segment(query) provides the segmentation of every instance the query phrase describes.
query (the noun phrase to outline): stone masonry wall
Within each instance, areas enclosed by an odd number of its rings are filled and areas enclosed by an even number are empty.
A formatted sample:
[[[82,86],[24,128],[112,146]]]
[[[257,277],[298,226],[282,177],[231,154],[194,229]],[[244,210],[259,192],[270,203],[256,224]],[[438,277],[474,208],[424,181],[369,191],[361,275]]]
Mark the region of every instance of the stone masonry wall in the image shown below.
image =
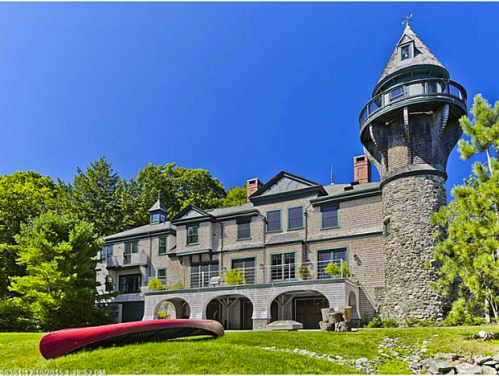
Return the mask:
[[[429,222],[432,216],[446,202],[445,181],[443,177],[428,175],[419,175],[392,180],[383,187],[383,210],[386,223],[389,219],[384,245],[385,273],[386,289],[380,309],[381,318],[394,318],[400,321],[411,318],[418,319],[442,320],[443,299],[430,288],[430,284],[437,276],[436,271],[431,264],[433,257],[434,243],[433,234],[437,228]]]

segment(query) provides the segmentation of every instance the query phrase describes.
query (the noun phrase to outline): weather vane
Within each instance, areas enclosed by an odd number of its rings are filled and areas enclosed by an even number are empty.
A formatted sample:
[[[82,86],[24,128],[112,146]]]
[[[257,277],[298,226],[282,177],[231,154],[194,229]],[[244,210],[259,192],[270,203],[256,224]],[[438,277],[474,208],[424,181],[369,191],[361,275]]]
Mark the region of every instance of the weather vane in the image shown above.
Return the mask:
[[[413,21],[413,14],[408,15],[410,16],[406,16],[402,18],[402,24],[405,24],[406,26],[410,25],[408,24]]]

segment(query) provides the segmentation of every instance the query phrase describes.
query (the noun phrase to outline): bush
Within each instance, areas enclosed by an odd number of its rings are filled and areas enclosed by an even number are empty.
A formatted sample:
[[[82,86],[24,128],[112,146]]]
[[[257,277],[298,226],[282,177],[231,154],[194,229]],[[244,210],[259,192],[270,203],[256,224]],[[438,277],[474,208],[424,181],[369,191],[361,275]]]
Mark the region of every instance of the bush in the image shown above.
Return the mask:
[[[469,305],[467,301],[463,298],[459,298],[453,302],[451,311],[445,319],[443,323],[444,325],[449,326],[472,325],[471,326],[484,324],[486,321],[484,318],[477,316],[480,307],[474,307]]]
[[[246,283],[244,276],[244,270],[235,269],[233,270],[227,271],[223,273],[223,277],[225,281],[226,282],[230,285],[241,285]]]
[[[167,313],[165,312],[160,311],[160,312],[157,313],[157,318],[160,319],[168,319],[169,317]]]
[[[10,299],[0,300],[0,332],[30,332],[39,330],[38,324],[34,318],[34,315],[29,305],[19,298],[12,298]]]
[[[154,277],[149,280],[149,288],[151,291],[158,290],[165,290],[166,288],[166,286],[162,284],[160,280],[158,278],[154,278]]]
[[[430,327],[435,326],[435,324],[429,320],[428,320],[409,319],[405,321],[405,325],[408,327]]]
[[[398,323],[395,319],[390,319],[382,320],[379,316],[375,316],[368,324],[367,327],[370,328],[391,328],[398,327]]]
[[[341,270],[339,265],[338,264],[334,262],[330,262],[327,266],[324,271],[324,273],[328,274],[332,277],[336,277],[340,275],[341,274]]]

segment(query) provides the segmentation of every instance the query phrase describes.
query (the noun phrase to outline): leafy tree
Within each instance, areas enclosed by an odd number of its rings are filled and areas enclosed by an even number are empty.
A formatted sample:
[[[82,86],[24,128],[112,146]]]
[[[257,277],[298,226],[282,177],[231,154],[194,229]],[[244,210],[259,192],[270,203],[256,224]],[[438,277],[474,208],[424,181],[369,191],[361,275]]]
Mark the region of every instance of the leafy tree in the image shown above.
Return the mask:
[[[19,294],[24,302],[30,304],[35,320],[42,330],[51,330],[96,324],[104,320],[104,315],[96,307],[97,290],[96,289],[95,268],[97,261],[97,254],[104,242],[94,230],[93,225],[69,215],[61,215],[54,212],[47,212],[35,219],[31,225],[22,224],[21,233],[15,237],[19,247],[19,264],[26,266],[26,275],[12,278],[11,290]]]
[[[149,222],[148,210],[156,202],[159,192],[163,203],[167,208],[170,217],[176,214],[186,206],[192,204],[204,209],[208,209],[222,206],[227,193],[219,180],[212,177],[208,170],[198,169],[189,169],[178,167],[173,163],[164,165],[157,165],[149,164],[139,171],[136,179],[127,182],[127,190],[122,196],[122,205],[125,216],[124,222],[131,227],[145,224]]]
[[[66,193],[65,208],[69,213],[77,215],[81,219],[94,224],[95,231],[99,234],[103,236],[109,235],[123,230],[121,203],[122,197],[122,193],[125,188],[124,182],[117,173],[114,172],[111,163],[107,162],[106,157],[102,157],[86,168],[84,173],[79,167],[72,185],[60,183],[62,191]]]
[[[54,209],[57,205],[58,190],[55,184],[50,178],[33,171],[28,171],[24,172],[17,172],[9,176],[7,175],[0,177],[0,299],[8,295],[9,276],[20,275],[24,274],[24,267],[15,263],[18,255],[14,237],[20,231],[22,223],[27,223],[45,210]]]
[[[477,161],[473,166],[473,173],[461,186],[457,186],[452,190],[453,200],[433,217],[433,222],[442,228],[436,235],[439,241],[435,249],[435,258],[441,263],[439,280],[432,286],[449,298],[456,290],[459,298],[454,301],[448,320],[451,324],[472,323],[474,315],[490,310],[495,318],[499,318],[499,185],[498,160],[493,156],[499,149],[499,124],[498,120],[499,102],[492,108],[479,94],[475,98],[472,110],[473,119],[463,117],[460,122],[465,134],[470,137],[470,141],[460,141],[459,148],[463,160],[486,151],[487,159],[487,166]]]
[[[223,203],[223,207],[230,207],[242,205],[246,203],[247,201],[247,192],[246,185],[242,186],[244,187],[240,187],[236,186],[231,188],[228,193]]]

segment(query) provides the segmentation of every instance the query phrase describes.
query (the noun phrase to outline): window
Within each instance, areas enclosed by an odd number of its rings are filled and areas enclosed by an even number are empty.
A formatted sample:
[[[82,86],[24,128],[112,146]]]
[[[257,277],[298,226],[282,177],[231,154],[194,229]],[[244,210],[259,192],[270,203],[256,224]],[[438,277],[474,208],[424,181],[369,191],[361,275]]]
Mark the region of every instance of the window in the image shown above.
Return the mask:
[[[100,257],[100,261],[102,262],[106,262],[106,260],[111,259],[113,255],[113,245],[105,245],[101,251]]]
[[[344,261],[348,262],[347,257],[347,252],[346,248],[342,248],[338,249],[319,251],[318,254],[318,275],[319,279],[328,279],[334,277],[329,274],[325,273],[325,270],[329,264],[329,263],[333,262],[338,264],[338,266],[342,267]]]
[[[153,213],[155,214],[151,214],[150,222],[153,223],[160,223],[165,222],[166,218],[165,214],[161,213]]]
[[[114,289],[114,285],[113,280],[110,274],[105,277],[105,291],[108,292],[112,292]]]
[[[303,208],[301,207],[298,207],[294,208],[289,208],[288,211],[288,230],[299,229],[303,228]]]
[[[237,220],[237,240],[251,239],[251,218],[246,218],[248,219],[243,219]]]
[[[248,258],[244,259],[240,259],[232,260],[232,269],[242,270],[244,273],[244,277],[246,285],[247,284],[254,284],[255,282],[255,258]]]
[[[167,238],[165,237],[160,237],[158,240],[158,255],[166,255],[167,253]]]
[[[393,90],[389,93],[390,99],[390,101],[394,101],[402,98],[404,93],[404,88],[402,87],[400,87]]]
[[[132,261],[132,254],[137,253],[138,251],[138,243],[136,240],[135,242],[131,242],[125,243],[125,249],[123,257],[123,264],[130,264]]]
[[[199,227],[198,225],[194,225],[192,226],[188,226],[187,229],[187,245],[194,245],[199,244]]]
[[[213,261],[209,262],[191,263],[191,288],[209,287],[211,278],[219,276],[219,261]]]
[[[292,253],[287,253],[277,254],[271,255],[271,281],[284,281],[294,279],[296,276],[295,253],[291,252]]]
[[[325,229],[339,227],[338,214],[339,206],[340,205],[336,204],[334,205],[324,206],[321,208],[322,216],[322,229]]]
[[[162,269],[158,269],[157,272],[157,278],[161,283],[162,285],[166,285],[167,278],[166,269],[166,268]]]
[[[408,59],[412,57],[411,48],[412,47],[409,43],[408,45],[402,46],[400,48],[400,53],[401,61]]]
[[[271,211],[267,212],[267,232],[277,232],[281,231],[281,211],[279,210],[273,210],[275,211]]]
[[[125,275],[119,276],[119,291],[122,293],[133,293],[140,292],[141,282],[141,274],[131,274],[129,275]]]

